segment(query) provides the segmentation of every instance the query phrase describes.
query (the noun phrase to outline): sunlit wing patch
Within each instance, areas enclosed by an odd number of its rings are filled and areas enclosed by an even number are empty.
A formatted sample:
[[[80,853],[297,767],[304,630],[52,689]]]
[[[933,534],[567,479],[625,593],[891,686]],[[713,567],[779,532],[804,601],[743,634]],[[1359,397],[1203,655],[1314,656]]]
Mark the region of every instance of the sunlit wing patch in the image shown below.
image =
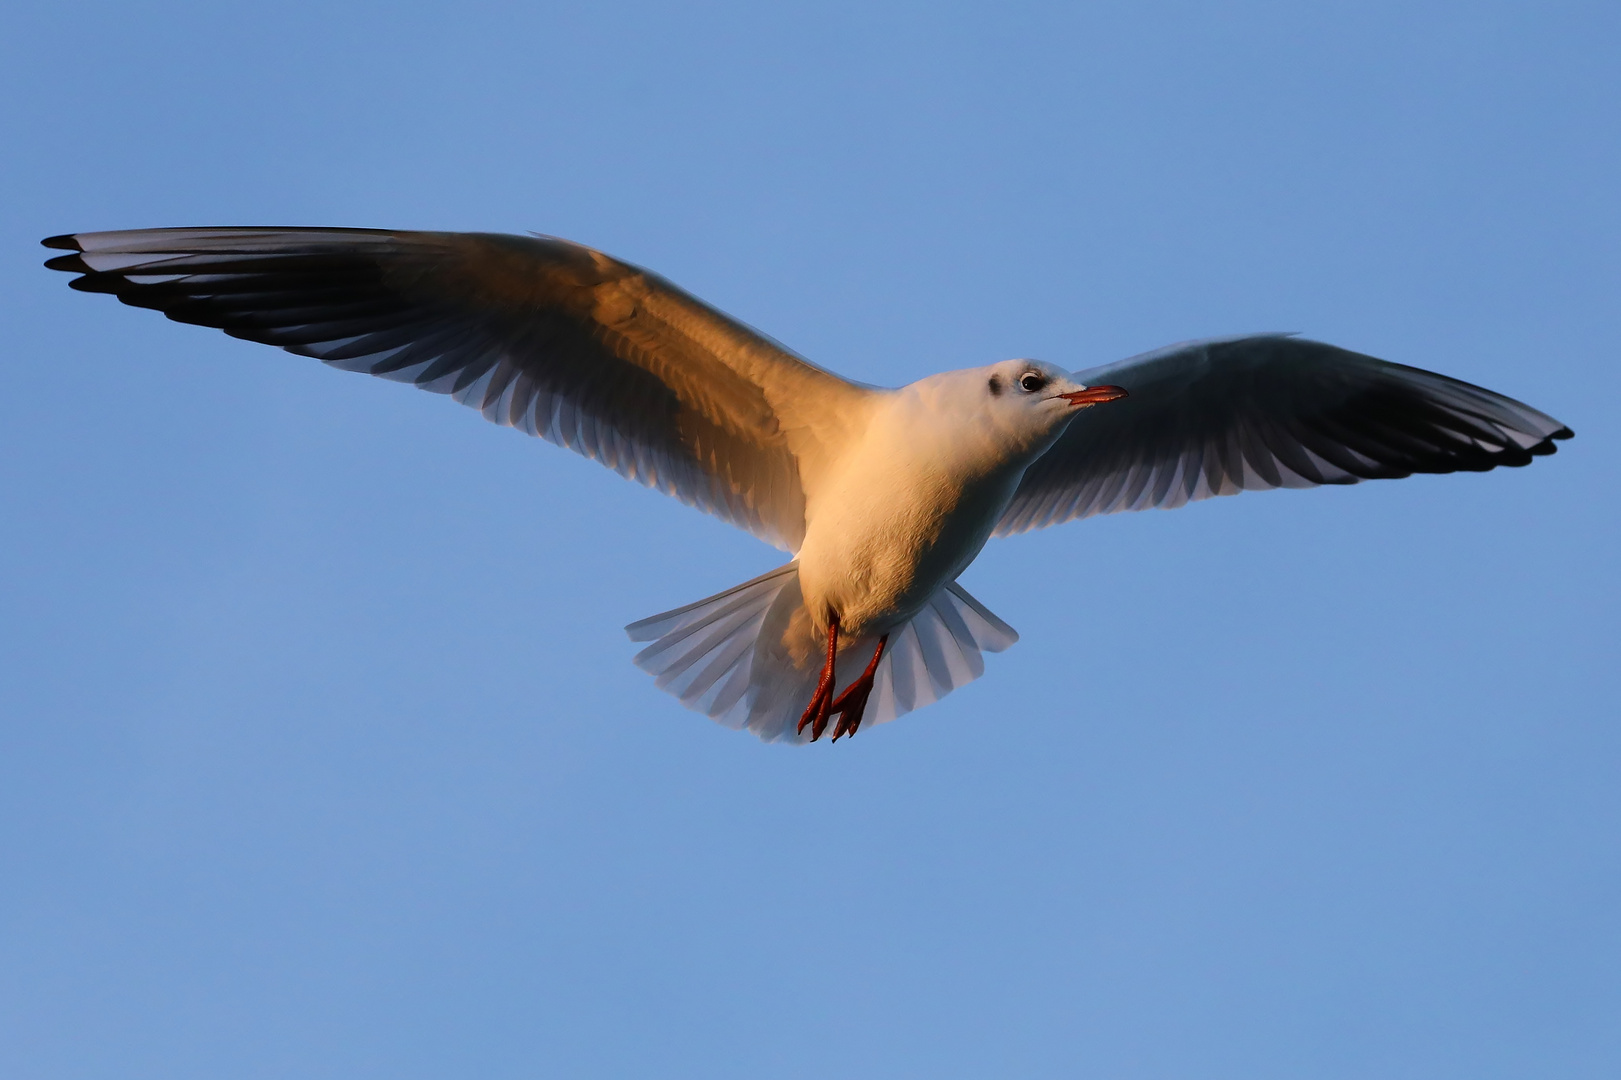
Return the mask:
[[[341,369],[368,373],[450,396],[490,419],[572,449],[650,487],[662,490],[791,551],[804,532],[804,499],[798,459],[864,390],[815,366],[659,277],[579,245],[552,238],[349,229],[221,229],[142,230],[64,235],[44,243],[71,253],[48,260],[48,267],[79,274],[72,287],[115,295],[123,302],[316,359]]]

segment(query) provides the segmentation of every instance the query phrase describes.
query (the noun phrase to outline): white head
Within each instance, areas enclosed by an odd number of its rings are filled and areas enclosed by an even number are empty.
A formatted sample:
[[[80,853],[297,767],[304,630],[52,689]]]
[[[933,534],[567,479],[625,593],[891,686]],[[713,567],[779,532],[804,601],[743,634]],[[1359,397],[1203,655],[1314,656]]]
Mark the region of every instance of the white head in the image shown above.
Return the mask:
[[[1126,397],[1126,391],[1116,386],[1086,386],[1051,364],[1019,358],[980,368],[956,370],[927,377],[900,389],[893,400],[899,422],[892,430],[910,453],[950,469],[971,474],[998,471],[1008,467],[1023,468],[1047,450],[1081,409]]]
[[[896,428],[911,451],[941,465],[952,461],[951,469],[973,474],[1013,467],[1021,469],[1047,450],[1081,409],[1126,397],[1126,391],[1116,386],[1087,386],[1054,365],[1018,358],[985,367],[952,371],[926,377],[901,389],[894,400],[902,415],[911,414],[911,420]]]
[[[1126,390],[1116,386],[1087,386],[1054,365],[1027,359],[1014,359],[985,367],[952,372],[942,377],[951,380],[950,394],[960,405],[968,405],[996,440],[1016,452],[1038,454],[1045,451],[1081,409],[1126,397]]]

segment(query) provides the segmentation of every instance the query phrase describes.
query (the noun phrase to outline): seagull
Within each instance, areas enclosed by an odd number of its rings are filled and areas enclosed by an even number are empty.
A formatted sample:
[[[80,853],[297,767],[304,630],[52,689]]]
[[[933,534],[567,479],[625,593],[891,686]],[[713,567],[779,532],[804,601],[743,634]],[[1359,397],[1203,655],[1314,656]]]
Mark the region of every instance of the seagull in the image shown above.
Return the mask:
[[[1564,424],[1520,402],[1452,378],[1280,333],[1183,342],[1078,374],[1028,358],[933,375],[894,390],[852,382],[816,365],[653,273],[573,242],[545,236],[333,228],[177,228],[79,233],[46,238],[49,268],[79,274],[69,285],[327,363],[444,393],[493,421],[561,445],[731,523],[792,555],[787,564],[711,597],[628,625],[631,640],[648,643],[634,661],[686,706],[769,741],[816,742],[832,727],[832,742],[925,705],[984,674],[983,654],[1009,648],[1018,635],[956,581],[990,539],[1100,514],[1162,508],[1234,493],[1525,465],[1573,434]]]

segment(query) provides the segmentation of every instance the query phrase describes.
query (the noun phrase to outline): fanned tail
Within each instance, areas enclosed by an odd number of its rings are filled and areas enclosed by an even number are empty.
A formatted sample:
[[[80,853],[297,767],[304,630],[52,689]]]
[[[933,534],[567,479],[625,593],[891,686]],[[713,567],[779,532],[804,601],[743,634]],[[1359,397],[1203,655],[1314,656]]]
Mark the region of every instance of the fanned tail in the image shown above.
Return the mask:
[[[675,695],[685,705],[735,728],[744,725],[731,717],[748,696],[755,641],[764,618],[781,592],[791,583],[797,596],[797,564],[793,562],[704,600],[632,623],[625,628],[631,640],[653,642],[634,657],[636,665],[655,677],[657,686]]]
[[[705,599],[626,626],[631,640],[652,642],[635,657],[635,663],[686,705],[729,727],[750,730],[766,741],[809,741],[810,734],[796,732],[797,721],[815,688],[821,665],[820,652],[795,639],[807,625],[795,562]],[[1018,634],[953,581],[937,591],[910,621],[893,630],[876,676],[863,727],[885,722],[937,700],[984,674],[983,652],[1000,652],[1017,641]],[[858,676],[877,639],[865,636],[840,644],[840,691]]]

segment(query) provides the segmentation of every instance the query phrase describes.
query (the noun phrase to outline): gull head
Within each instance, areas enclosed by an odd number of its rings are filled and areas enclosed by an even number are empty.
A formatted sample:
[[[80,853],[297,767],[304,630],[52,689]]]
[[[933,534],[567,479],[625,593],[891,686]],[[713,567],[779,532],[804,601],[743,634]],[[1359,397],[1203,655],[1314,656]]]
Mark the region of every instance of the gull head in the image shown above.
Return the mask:
[[[1026,359],[1017,359],[953,374],[961,380],[961,391],[977,399],[977,412],[1011,444],[1044,450],[1081,410],[1128,396],[1127,391],[1111,384],[1091,386],[1076,381],[1070,374],[1052,364]]]

